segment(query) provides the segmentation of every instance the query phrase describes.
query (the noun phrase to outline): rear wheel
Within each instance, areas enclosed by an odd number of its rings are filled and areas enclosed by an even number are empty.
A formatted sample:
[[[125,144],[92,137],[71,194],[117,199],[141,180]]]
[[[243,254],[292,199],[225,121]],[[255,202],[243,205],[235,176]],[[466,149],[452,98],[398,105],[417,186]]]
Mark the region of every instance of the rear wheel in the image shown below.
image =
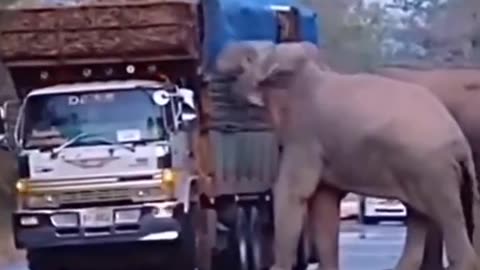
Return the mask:
[[[273,255],[271,247],[272,247],[274,234],[268,223],[269,217],[271,216],[266,205],[260,203],[260,204],[251,206],[249,213],[249,237],[248,235],[250,270],[267,270],[273,261]]]
[[[234,234],[234,239],[233,244],[234,242],[233,252],[234,256],[237,261],[239,270],[249,270],[249,262],[248,257],[249,249],[249,245],[247,237],[248,237],[248,221],[247,214],[244,207],[237,206],[236,224]]]

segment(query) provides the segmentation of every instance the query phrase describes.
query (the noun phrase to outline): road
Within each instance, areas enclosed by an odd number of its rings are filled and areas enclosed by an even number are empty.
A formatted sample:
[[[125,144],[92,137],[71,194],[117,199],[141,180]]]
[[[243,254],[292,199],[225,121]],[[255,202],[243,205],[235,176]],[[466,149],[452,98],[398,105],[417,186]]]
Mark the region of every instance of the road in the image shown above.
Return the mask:
[[[405,227],[399,223],[384,224],[373,226],[362,226],[349,222],[342,223],[342,232],[340,238],[340,269],[345,270],[380,270],[393,269],[399,257],[402,250],[405,236]],[[362,231],[365,238],[362,238]]]
[[[347,221],[342,223],[342,232],[340,237],[341,249],[340,253],[341,259],[341,270],[381,270],[392,269],[396,262],[400,254],[403,245],[405,233],[405,227],[398,224],[383,224],[376,226],[361,226],[352,221]],[[13,265],[1,270],[28,270],[24,262],[17,265]],[[365,238],[360,237],[363,230]],[[316,269],[313,265],[308,269]]]

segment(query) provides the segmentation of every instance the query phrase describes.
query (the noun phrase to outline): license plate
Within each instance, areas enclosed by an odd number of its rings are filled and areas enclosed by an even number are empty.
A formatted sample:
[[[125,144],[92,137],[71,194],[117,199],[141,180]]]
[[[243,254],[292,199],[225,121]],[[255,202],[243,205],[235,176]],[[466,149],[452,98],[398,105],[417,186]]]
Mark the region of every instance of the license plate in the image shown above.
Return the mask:
[[[111,226],[113,223],[113,213],[114,212],[109,209],[93,209],[86,211],[82,216],[82,225],[86,227],[104,227]]]

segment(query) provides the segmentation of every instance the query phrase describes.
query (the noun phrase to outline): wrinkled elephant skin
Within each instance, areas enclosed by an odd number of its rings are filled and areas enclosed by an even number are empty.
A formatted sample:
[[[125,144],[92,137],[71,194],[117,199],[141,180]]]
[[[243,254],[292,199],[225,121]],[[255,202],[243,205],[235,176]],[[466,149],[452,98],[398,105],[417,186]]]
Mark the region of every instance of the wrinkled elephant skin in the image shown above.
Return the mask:
[[[221,62],[239,66],[234,86],[246,99],[257,105],[265,105],[276,122],[275,126],[284,148],[279,175],[274,187],[275,231],[275,262],[273,269],[290,270],[295,257],[296,247],[306,211],[311,214],[309,218],[315,225],[315,237],[321,270],[338,270],[338,236],[338,221],[339,197],[346,192],[399,199],[409,207],[408,234],[403,254],[397,265],[396,270],[414,270],[420,267],[423,251],[427,221],[431,221],[441,228],[444,235],[451,270],[477,270],[476,256],[469,239],[471,220],[471,201],[478,198],[475,170],[470,148],[460,128],[442,103],[426,89],[420,86],[375,75],[343,75],[324,70],[309,57],[306,43],[288,43],[257,49],[253,42],[246,44],[238,43],[232,47],[227,47],[220,55]],[[244,53],[249,56],[242,59]]]

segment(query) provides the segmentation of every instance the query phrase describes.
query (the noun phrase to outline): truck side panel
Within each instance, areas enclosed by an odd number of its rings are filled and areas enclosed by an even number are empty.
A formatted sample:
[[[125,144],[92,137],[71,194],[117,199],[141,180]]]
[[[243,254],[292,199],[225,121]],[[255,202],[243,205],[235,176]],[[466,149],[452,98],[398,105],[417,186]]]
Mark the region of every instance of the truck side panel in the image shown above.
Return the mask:
[[[204,126],[207,131],[208,154],[202,155],[209,159],[209,173],[213,175],[210,191],[210,195],[217,196],[238,194],[259,193],[269,191],[276,176],[279,159],[279,145],[267,117],[266,109],[249,105],[233,94],[229,82],[220,78],[215,78],[204,91],[204,116],[207,120]]]
[[[210,130],[209,135],[214,157],[215,171],[215,176],[214,189],[216,194],[226,195],[255,193],[268,191],[276,176],[278,164],[278,145],[272,132],[264,131],[252,131],[229,133],[214,130]]]

